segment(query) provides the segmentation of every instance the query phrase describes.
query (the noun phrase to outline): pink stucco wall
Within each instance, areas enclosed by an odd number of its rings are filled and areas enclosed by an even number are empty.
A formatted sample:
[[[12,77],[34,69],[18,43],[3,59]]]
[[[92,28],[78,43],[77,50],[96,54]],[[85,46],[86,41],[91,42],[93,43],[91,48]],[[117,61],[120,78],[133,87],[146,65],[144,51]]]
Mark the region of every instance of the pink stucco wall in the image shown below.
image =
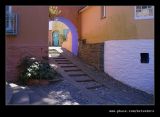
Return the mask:
[[[7,34],[5,38],[6,44],[6,80],[9,81],[16,81],[17,79],[17,75],[18,75],[16,67],[19,62],[20,58],[24,56],[29,55],[36,56],[37,58],[41,58],[41,56],[47,56],[48,54],[48,6],[13,6],[12,9],[13,12],[17,14],[18,14],[18,34],[14,36],[7,36]]]

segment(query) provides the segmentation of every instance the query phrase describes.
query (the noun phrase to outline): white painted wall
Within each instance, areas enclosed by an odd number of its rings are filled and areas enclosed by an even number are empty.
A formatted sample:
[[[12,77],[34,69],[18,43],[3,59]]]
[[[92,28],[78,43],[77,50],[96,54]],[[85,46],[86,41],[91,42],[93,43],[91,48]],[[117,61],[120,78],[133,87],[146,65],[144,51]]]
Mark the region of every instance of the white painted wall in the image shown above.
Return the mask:
[[[135,39],[131,40],[115,40],[107,41],[105,42],[104,51],[104,71],[114,78],[120,81],[133,87],[141,90],[146,92],[150,94],[154,94],[154,39],[141,39],[139,40]],[[141,53],[149,53],[149,63],[141,63],[140,54]]]

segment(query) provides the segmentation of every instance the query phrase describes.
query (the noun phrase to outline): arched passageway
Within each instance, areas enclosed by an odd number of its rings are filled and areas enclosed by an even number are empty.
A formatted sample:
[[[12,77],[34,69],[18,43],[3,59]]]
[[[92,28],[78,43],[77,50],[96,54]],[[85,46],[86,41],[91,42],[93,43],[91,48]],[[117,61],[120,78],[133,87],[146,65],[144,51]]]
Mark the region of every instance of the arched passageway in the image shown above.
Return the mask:
[[[54,21],[58,21],[64,23],[66,25],[67,25],[71,32],[72,38],[72,43],[71,45],[72,47],[71,46],[72,50],[71,52],[75,55],[79,54],[78,53],[78,36],[77,29],[74,25],[69,19],[62,17],[56,17]],[[54,20],[49,20],[52,21]]]

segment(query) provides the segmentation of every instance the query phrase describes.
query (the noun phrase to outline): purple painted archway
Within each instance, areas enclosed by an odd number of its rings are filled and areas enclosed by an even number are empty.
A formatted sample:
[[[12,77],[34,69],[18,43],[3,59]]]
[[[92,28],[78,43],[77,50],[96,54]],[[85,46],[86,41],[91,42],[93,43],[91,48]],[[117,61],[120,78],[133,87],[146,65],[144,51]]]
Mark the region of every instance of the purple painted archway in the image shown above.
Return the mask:
[[[78,36],[77,29],[71,21],[63,17],[57,17],[55,18],[57,22],[58,21],[59,21],[63,23],[68,26],[72,34],[72,53],[75,55],[79,54],[78,53]]]

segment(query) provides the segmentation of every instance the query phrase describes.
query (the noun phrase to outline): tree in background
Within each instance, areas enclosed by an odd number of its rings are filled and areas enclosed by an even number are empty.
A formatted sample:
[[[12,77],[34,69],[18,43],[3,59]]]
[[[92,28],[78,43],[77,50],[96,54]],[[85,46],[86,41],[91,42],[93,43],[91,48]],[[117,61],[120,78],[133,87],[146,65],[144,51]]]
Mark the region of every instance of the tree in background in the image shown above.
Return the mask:
[[[54,18],[53,19],[60,14],[61,13],[61,9],[60,11],[57,6],[49,6],[49,18],[52,18],[50,19]]]

